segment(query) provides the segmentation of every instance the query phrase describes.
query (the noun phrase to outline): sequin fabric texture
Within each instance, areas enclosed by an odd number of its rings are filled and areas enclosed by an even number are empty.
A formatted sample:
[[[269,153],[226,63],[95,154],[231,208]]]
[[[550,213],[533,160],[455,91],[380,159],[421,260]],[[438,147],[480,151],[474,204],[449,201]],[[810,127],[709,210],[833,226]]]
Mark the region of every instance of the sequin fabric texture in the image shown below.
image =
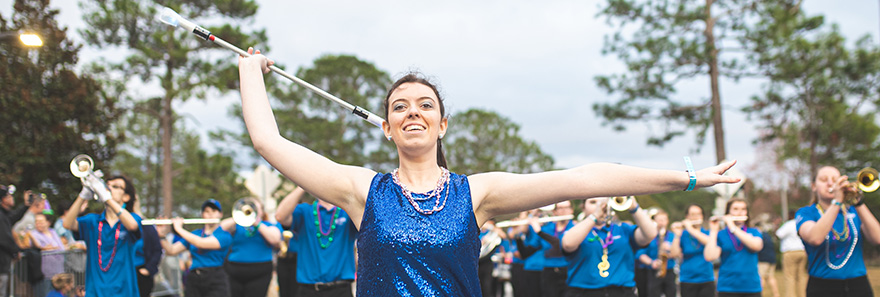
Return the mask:
[[[451,173],[448,187],[443,191],[450,191],[445,209],[429,215],[418,213],[403,195],[399,186],[393,183],[391,173],[374,176],[367,200],[358,238],[358,271],[357,296],[481,296],[477,270],[478,255],[480,246],[479,229],[476,224],[467,176]],[[428,209],[437,202],[432,199],[418,202],[421,207]]]

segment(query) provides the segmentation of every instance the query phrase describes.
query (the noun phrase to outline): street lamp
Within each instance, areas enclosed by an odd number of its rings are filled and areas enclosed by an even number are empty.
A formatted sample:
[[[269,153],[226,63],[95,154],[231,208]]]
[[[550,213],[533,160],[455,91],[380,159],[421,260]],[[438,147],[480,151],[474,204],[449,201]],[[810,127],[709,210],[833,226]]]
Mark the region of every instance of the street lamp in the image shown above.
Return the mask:
[[[34,47],[39,47],[43,45],[41,38],[37,35],[32,33],[28,33],[15,31],[9,32],[0,32],[0,40],[11,39],[17,37],[24,45]]]

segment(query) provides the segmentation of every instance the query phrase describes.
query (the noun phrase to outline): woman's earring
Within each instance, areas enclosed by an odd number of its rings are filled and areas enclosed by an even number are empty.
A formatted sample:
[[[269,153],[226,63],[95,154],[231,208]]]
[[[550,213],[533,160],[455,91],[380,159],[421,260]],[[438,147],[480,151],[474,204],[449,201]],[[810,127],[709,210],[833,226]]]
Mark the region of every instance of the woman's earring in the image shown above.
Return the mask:
[[[389,135],[387,136],[386,136],[388,141],[391,141],[392,139],[393,138]]]
[[[443,138],[445,134],[440,134],[439,137],[440,139],[444,139]]]

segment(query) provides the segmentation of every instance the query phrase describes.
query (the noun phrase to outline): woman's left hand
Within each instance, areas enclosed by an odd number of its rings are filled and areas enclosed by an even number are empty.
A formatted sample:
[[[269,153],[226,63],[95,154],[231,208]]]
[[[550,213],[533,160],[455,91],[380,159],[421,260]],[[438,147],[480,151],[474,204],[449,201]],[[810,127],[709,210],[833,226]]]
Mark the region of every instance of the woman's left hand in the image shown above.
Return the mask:
[[[724,162],[720,164],[700,170],[696,172],[696,188],[703,188],[712,186],[721,183],[735,183],[740,181],[740,178],[722,175],[727,171],[736,163],[736,159],[732,161]]]

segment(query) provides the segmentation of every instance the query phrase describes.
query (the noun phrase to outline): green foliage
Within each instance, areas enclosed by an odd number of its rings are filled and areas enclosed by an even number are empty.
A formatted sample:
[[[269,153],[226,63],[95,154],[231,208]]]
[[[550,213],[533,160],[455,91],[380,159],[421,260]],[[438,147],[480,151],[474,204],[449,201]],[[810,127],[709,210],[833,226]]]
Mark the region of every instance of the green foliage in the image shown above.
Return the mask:
[[[161,23],[156,18],[157,12],[163,5],[172,8],[184,18],[202,26],[231,44],[252,45],[265,51],[269,47],[259,45],[256,41],[267,41],[264,30],[246,32],[236,24],[254,17],[258,6],[254,0],[228,0],[212,1],[178,0],[158,1],[121,0],[117,1],[88,1],[81,4],[88,29],[80,32],[90,45],[104,49],[119,49],[129,55],[122,61],[101,61],[97,69],[104,69],[118,82],[131,88],[137,85],[158,84],[161,90],[158,116],[162,135],[162,182],[164,201],[163,214],[170,215],[173,198],[172,177],[175,173],[173,162],[170,157],[176,117],[172,107],[172,101],[185,101],[192,98],[207,98],[213,90],[222,92],[237,89],[238,83],[237,67],[234,63],[234,54],[224,49],[220,49],[184,30],[178,30]],[[128,89],[128,93],[137,101],[147,100],[140,90]],[[127,84],[136,79],[141,82]],[[222,55],[212,54],[223,51]]]
[[[250,195],[238,176],[233,160],[233,153],[221,150],[211,155],[200,147],[200,137],[193,131],[189,131],[180,123],[176,128],[173,151],[175,173],[174,180],[175,214],[186,217],[200,217],[199,208],[204,200],[214,198],[221,202],[227,214],[236,200]],[[131,114],[122,121],[120,127],[128,132],[127,141],[120,145],[122,149],[111,165],[111,172],[117,172],[128,176],[136,187],[145,216],[154,217],[160,215],[161,203],[161,138],[158,133],[159,121],[155,116],[149,116],[150,112],[143,111]],[[160,101],[156,99],[146,103]],[[153,106],[153,113],[157,112]],[[144,108],[149,106],[138,106]]]
[[[764,86],[762,93],[753,96],[751,104],[743,109],[750,117],[758,120],[766,133],[759,141],[768,142],[780,139],[784,141],[778,152],[780,161],[794,161],[809,165],[810,172],[815,172],[818,167],[826,164],[840,167],[843,172],[853,174],[862,167],[880,162],[876,153],[880,148],[877,137],[880,132],[874,117],[879,103],[880,91],[877,86],[880,81],[880,49],[867,37],[862,38],[851,48],[846,46],[846,39],[841,35],[836,26],[825,27],[821,16],[807,16],[801,11],[792,8],[791,4],[780,3],[776,5],[759,6],[762,18],[747,37],[754,45],[753,58],[758,65],[761,73],[770,78],[770,83]]]
[[[450,169],[460,174],[470,174],[493,171],[501,171],[519,173],[528,173],[541,172],[553,169],[553,158],[542,151],[536,142],[523,139],[519,134],[520,126],[495,112],[478,109],[469,109],[462,113],[454,114],[449,120],[449,128],[444,140],[444,149]]]
[[[647,144],[661,146],[689,131],[696,132],[697,149],[704,143],[708,129],[713,123],[713,112],[720,112],[720,102],[712,110],[711,96],[721,99],[716,86],[710,89],[703,98],[681,98],[675,86],[681,82],[704,78],[716,79],[721,76],[739,79],[744,73],[745,67],[738,55],[721,55],[727,50],[715,46],[722,43],[735,48],[739,43],[737,35],[742,33],[754,3],[762,1],[722,0],[709,2],[693,1],[607,0],[599,14],[606,17],[609,24],[618,26],[619,31],[605,39],[603,54],[615,54],[627,67],[627,73],[596,76],[595,81],[599,87],[620,97],[616,102],[594,104],[593,109],[603,120],[603,125],[611,125],[615,131],[625,131],[627,123],[636,122],[660,126],[659,132],[649,136]],[[715,121],[716,131],[721,131],[720,115]],[[716,146],[723,143],[723,135],[716,135]],[[723,153],[723,146],[715,148]],[[716,73],[711,70],[717,66]],[[711,3],[710,8],[704,3]]]
[[[76,154],[85,153],[91,155],[99,165],[115,155],[117,142],[122,138],[123,133],[111,133],[110,127],[124,110],[117,108],[117,101],[113,96],[109,96],[92,75],[76,73],[75,68],[80,47],[67,38],[67,29],[60,26],[56,20],[58,10],[49,9],[49,1],[15,1],[11,23],[0,14],[0,34],[9,34],[10,38],[0,39],[0,106],[0,142],[4,146],[0,155],[0,184],[14,184],[20,189],[34,189],[49,194],[49,199],[53,204],[59,200],[69,200],[80,191],[80,182],[69,173],[69,163]],[[20,44],[14,31],[38,32],[45,44],[38,48],[27,48]]]

